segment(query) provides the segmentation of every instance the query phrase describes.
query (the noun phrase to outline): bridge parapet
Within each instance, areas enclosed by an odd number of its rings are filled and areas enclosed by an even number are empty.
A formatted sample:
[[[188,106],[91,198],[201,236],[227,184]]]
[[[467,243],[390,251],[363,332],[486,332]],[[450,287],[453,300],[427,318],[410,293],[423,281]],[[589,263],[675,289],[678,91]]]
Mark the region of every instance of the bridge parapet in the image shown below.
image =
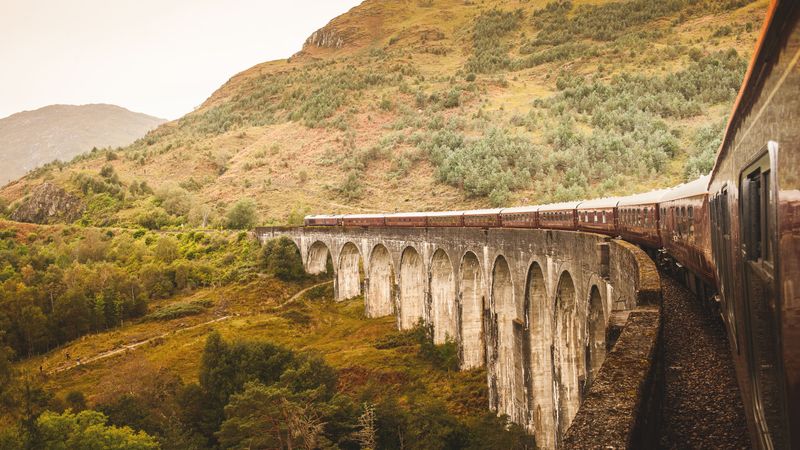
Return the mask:
[[[305,269],[311,273],[323,272],[329,257],[335,274],[334,290],[337,301],[363,295],[368,317],[394,315],[399,329],[411,329],[420,321],[432,325],[437,345],[451,339],[458,343],[462,369],[486,366],[490,408],[533,431],[541,448],[555,448],[562,442],[587,393],[602,376],[608,342],[606,338],[612,315],[624,315],[644,305],[658,304],[660,287],[654,267],[646,254],[633,245],[590,233],[550,230],[454,228],[408,228],[277,227],[255,229],[255,235],[262,241],[288,235],[298,245]],[[638,333],[627,325],[620,339]],[[636,312],[627,321],[640,320]]]

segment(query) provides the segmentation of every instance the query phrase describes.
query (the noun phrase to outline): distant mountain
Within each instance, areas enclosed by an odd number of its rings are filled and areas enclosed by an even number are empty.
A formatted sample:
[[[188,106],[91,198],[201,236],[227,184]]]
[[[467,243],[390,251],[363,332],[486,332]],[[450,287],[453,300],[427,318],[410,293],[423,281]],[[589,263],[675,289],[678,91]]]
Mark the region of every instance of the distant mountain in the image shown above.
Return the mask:
[[[77,155],[88,151],[95,147],[110,147],[126,146],[145,135],[148,131],[165,122],[165,120],[140,113],[136,113],[115,105],[99,104],[88,105],[51,105],[32,111],[25,111],[0,119],[0,153],[3,163],[0,173],[0,186],[24,175],[28,171],[56,159],[68,161]]]

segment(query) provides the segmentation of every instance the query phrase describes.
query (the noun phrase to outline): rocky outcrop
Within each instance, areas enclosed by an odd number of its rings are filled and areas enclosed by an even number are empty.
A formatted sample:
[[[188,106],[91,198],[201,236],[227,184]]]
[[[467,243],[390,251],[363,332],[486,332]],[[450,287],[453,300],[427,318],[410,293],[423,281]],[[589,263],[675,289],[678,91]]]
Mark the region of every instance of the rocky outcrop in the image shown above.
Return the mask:
[[[305,44],[306,46],[310,45],[325,48],[333,48],[337,49],[343,47],[345,43],[344,37],[334,29],[329,29],[326,27],[314,32],[307,40]]]
[[[38,186],[27,196],[13,213],[10,218],[15,221],[41,224],[60,223],[58,222],[69,223],[75,221],[82,215],[85,207],[80,198],[51,183],[46,182]]]

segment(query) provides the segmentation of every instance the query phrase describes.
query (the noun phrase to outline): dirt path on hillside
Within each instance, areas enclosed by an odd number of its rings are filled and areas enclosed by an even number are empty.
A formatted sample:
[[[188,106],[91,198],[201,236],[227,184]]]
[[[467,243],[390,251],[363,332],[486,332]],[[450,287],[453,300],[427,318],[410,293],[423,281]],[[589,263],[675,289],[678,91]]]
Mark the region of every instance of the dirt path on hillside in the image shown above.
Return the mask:
[[[313,285],[300,291],[294,295],[286,301],[281,303],[279,306],[282,307],[290,304],[302,297],[305,294],[315,288],[329,284],[333,283],[335,281],[331,280],[324,282]]]
[[[166,338],[170,335],[180,333],[230,319],[237,315],[231,314],[198,324],[174,330],[146,339],[129,344],[110,350],[102,352],[91,357],[67,361],[69,363],[58,366],[54,369],[47,371],[49,375],[55,374],[67,371],[80,366],[109,358],[119,354],[128,352],[157,340]],[[278,306],[283,307],[292,303],[298,300],[305,294],[313,289],[332,283],[334,280],[331,280],[316,284],[301,290],[284,302]]]
[[[198,324],[174,330],[143,340],[131,344],[127,344],[109,351],[103,352],[89,358],[81,359],[77,359],[65,365],[60,366],[47,372],[49,374],[56,374],[62,372],[67,371],[82,365],[91,363],[108,358],[126,352],[131,351],[141,346],[167,337],[172,334],[180,333],[226,320],[235,316],[231,315],[228,315]]]

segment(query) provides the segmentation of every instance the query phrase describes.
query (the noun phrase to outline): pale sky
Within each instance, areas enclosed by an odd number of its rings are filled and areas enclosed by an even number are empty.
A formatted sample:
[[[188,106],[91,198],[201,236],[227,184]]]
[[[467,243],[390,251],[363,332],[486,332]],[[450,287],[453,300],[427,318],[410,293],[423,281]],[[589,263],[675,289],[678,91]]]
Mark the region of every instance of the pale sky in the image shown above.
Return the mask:
[[[360,4],[359,0],[13,0],[0,0],[0,118],[22,111],[53,104],[109,103],[167,119],[176,119],[198,106],[233,75],[259,63],[288,57],[300,50],[306,38],[333,18]]]

